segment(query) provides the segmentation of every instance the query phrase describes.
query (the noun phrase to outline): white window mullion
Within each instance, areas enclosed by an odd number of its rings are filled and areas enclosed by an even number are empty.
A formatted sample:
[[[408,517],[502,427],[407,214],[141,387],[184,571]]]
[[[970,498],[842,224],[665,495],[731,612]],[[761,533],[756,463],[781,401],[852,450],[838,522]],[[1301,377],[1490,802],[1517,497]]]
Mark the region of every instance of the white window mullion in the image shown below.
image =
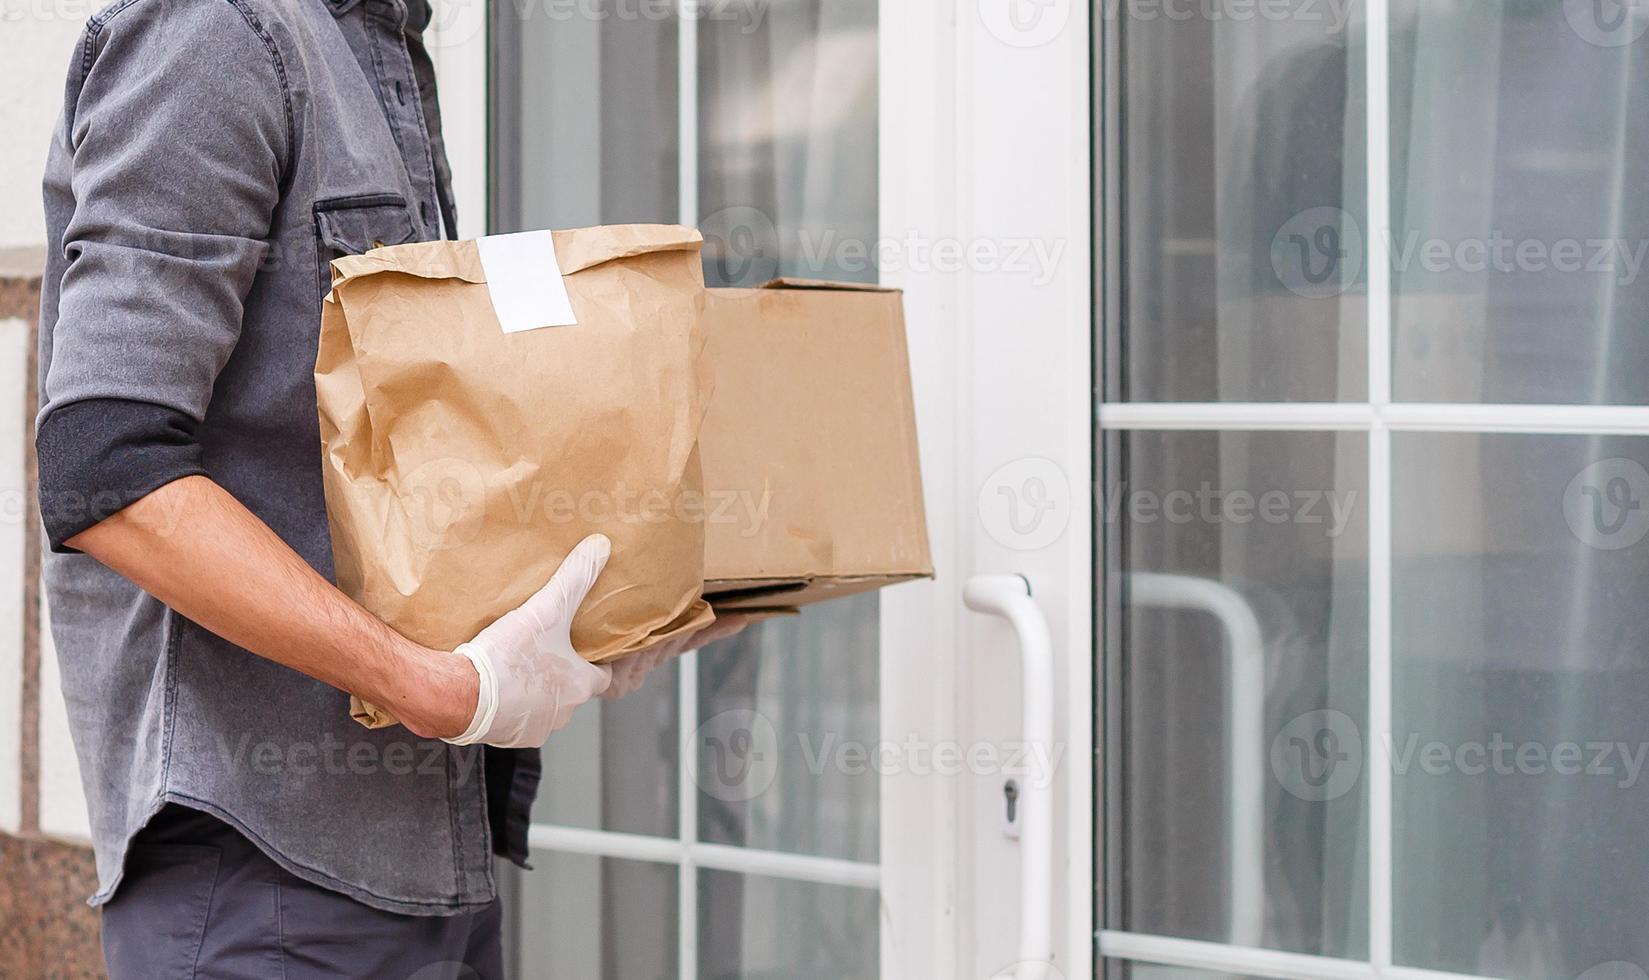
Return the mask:
[[[698,803],[696,783],[692,777],[697,755],[696,734],[698,726],[698,650],[683,654],[678,665],[678,828],[679,832],[678,873],[678,977],[682,980],[696,980],[698,956],[698,894],[697,863],[692,853],[698,837]]]
[[[1378,980],[1379,973],[1368,963],[1211,942],[1123,932],[1102,931],[1099,936],[1100,954],[1109,958],[1173,966],[1210,973],[1225,973],[1282,980]]]
[[[1189,430],[1227,430],[1332,431],[1368,429],[1375,423],[1375,413],[1367,404],[1359,403],[1105,403],[1098,407],[1097,421],[1102,429]]]
[[[678,120],[678,201],[679,223],[695,228],[700,218],[698,193],[699,159],[698,38],[700,15],[699,0],[678,0],[677,17],[678,33],[677,44],[678,87],[677,98]]]
[[[1392,769],[1380,760],[1392,726],[1391,606],[1391,429],[1379,424],[1369,433],[1369,560],[1368,738],[1364,741],[1365,769],[1368,775],[1370,889],[1369,894],[1369,929],[1370,955],[1375,967],[1388,967],[1391,962],[1392,912]]]
[[[878,864],[795,853],[757,849],[734,845],[703,843],[684,844],[678,838],[536,823],[530,829],[529,838],[531,849],[680,867],[688,863],[696,868],[812,884],[874,890],[881,887],[882,868]]]
[[[698,980],[698,865],[692,853],[699,834],[697,785],[692,777],[696,764],[696,735],[699,724],[698,683],[698,650],[681,656],[678,669],[678,826],[680,850],[678,874],[678,980]],[[699,162],[699,0],[677,0],[678,222],[696,228],[700,215],[698,188]]]
[[[1441,403],[1402,402],[1380,405],[1369,403],[1174,403],[1106,403],[1098,407],[1097,419],[1104,430],[1354,431],[1384,428],[1396,432],[1433,432],[1649,436],[1649,405],[1604,405]]]
[[[1179,967],[1203,972],[1268,978],[1272,980],[1479,980],[1471,976],[1438,971],[1396,967],[1380,967],[1364,962],[1203,941],[1121,932],[1104,931],[1099,934],[1100,949],[1106,957],[1134,962]]]
[[[1369,434],[1369,562],[1368,737],[1364,749],[1370,764],[1390,734],[1392,715],[1391,616],[1391,433],[1385,413],[1391,401],[1392,264],[1388,253],[1391,241],[1389,61],[1389,0],[1369,0],[1365,6],[1366,140],[1367,248],[1368,396],[1375,420]],[[1392,772],[1387,765],[1367,764],[1370,848],[1369,937],[1371,962],[1377,971],[1389,967],[1392,960]]]

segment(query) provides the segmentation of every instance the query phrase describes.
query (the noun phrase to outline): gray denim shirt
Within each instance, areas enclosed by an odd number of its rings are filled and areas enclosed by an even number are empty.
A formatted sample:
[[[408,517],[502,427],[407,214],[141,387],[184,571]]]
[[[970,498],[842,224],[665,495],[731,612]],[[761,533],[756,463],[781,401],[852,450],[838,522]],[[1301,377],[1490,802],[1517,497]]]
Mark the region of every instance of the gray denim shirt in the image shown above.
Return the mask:
[[[44,566],[53,633],[88,802],[100,884],[93,905],[109,899],[119,882],[128,841],[169,800],[229,821],[294,874],[388,911],[447,915],[486,905],[495,895],[482,750],[415,738],[402,727],[369,732],[350,719],[348,695],[227,643],[172,611],[92,559],[60,544],[74,532],[183,472],[204,472],[237,497],[324,576],[333,577],[312,374],[329,259],[373,246],[436,237],[453,224],[430,67],[420,36],[431,15],[424,1],[357,0],[119,0],[90,21],[70,65],[64,111],[50,151],[44,194],[51,247],[41,312],[41,506],[54,547]]]

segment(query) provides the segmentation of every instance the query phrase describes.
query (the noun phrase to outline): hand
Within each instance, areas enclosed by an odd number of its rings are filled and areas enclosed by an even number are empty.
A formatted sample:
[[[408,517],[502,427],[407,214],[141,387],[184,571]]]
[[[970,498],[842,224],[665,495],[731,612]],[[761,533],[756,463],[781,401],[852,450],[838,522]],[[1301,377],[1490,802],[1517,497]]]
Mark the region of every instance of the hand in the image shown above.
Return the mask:
[[[577,707],[608,688],[613,674],[608,667],[589,664],[576,653],[569,638],[574,615],[609,559],[612,544],[604,535],[594,535],[579,543],[544,587],[514,611],[506,614],[454,652],[470,660],[479,679],[478,696],[467,728],[460,735],[445,740],[460,745],[479,743],[512,748],[535,748],[543,745],[552,733],[566,725]]]
[[[612,681],[602,696],[607,699],[621,698],[639,689],[654,670],[683,653],[738,634],[752,621],[752,616],[736,613],[723,613],[711,624],[698,631],[665,641],[616,661],[611,665]]]

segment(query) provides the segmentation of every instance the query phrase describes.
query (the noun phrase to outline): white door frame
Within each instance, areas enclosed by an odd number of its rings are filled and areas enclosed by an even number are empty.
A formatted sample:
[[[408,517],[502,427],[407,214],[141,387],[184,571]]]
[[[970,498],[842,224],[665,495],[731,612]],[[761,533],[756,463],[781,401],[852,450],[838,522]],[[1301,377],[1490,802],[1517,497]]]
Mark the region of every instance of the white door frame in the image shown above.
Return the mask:
[[[1092,302],[1089,29],[1085,4],[1026,5],[1050,20],[1008,20],[999,13],[1019,0],[962,0],[953,4],[884,0],[880,8],[881,222],[884,283],[904,287],[936,581],[890,589],[882,597],[882,738],[973,748],[1014,742],[1020,729],[1015,640],[1007,627],[962,608],[962,584],[975,574],[1025,574],[1054,635],[1056,687],[1054,974],[1069,980],[1093,975],[1093,747]],[[882,786],[883,976],[988,977],[1015,964],[1018,933],[1018,844],[1002,833],[1002,772],[984,766],[954,777],[912,755],[905,771],[884,776]],[[1048,468],[1063,481],[1054,492],[1063,534],[1004,535],[994,505]],[[1047,261],[1015,254],[1041,246]],[[940,250],[955,247],[961,261],[948,261]]]
[[[1014,638],[1002,625],[962,608],[961,586],[973,573],[1025,574],[1053,632],[1056,670],[1055,969],[1050,978],[1089,977],[1093,972],[1092,601],[1092,366],[1089,30],[1085,6],[1068,0],[1027,6],[1056,22],[1001,21],[999,0],[882,0],[879,11],[881,242],[883,282],[904,288],[935,580],[888,589],[881,603],[881,738],[897,759],[881,783],[882,976],[986,978],[1013,965],[1018,923],[1018,845],[1001,831],[1001,769],[987,765],[958,774],[937,761],[935,750],[1012,749],[1020,723]],[[464,237],[485,233],[487,181],[487,44],[484,5],[465,0],[437,0],[429,42],[440,78],[444,124]],[[989,505],[1024,472],[1039,476],[1051,464],[1061,532],[1046,542],[1004,535]]]

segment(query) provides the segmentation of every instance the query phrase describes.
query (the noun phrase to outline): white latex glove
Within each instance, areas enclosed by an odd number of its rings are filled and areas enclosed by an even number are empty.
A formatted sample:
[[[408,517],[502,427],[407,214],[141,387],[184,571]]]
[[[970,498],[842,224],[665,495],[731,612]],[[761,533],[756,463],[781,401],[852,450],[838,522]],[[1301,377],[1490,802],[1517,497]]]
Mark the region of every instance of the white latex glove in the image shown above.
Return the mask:
[[[569,638],[572,618],[611,556],[611,542],[603,535],[592,535],[578,544],[545,586],[515,610],[503,616],[455,652],[470,659],[479,675],[479,694],[475,712],[465,733],[445,741],[462,745],[478,743],[511,748],[541,747],[552,733],[568,724],[576,708],[607,689],[613,676],[609,667],[589,664],[576,653]]]
[[[614,662],[611,666],[612,678],[611,684],[602,694],[603,698],[612,699],[624,697],[640,688],[653,671],[675,657],[689,650],[698,649],[741,632],[752,621],[749,616],[736,613],[720,613],[712,624],[691,634],[667,640]]]

